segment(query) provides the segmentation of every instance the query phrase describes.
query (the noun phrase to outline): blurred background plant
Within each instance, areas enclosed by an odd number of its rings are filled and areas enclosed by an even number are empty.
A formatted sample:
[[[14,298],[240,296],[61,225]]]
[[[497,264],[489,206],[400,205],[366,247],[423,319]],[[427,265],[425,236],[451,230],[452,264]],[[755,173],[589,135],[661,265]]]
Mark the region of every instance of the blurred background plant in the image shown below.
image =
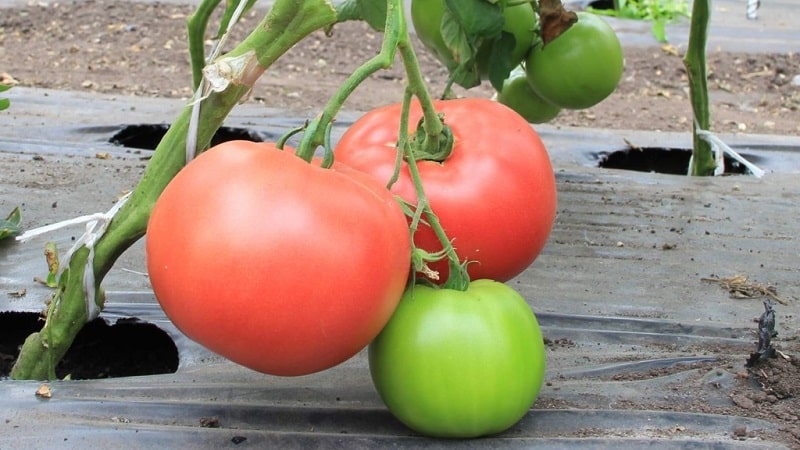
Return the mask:
[[[10,100],[7,98],[0,98],[0,111],[7,109],[10,105]],[[4,92],[11,88],[11,85],[4,84],[0,84],[0,93]]]
[[[667,43],[666,25],[682,18],[690,18],[689,4],[688,0],[598,0],[590,2],[587,6],[587,10],[597,14],[629,19],[650,21],[653,36],[660,42]]]

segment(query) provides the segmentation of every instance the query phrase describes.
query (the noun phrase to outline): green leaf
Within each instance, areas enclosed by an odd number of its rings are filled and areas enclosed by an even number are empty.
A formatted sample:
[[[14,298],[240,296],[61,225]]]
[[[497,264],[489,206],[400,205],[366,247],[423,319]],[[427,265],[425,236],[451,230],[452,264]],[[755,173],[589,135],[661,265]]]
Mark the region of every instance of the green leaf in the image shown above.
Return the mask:
[[[488,77],[491,84],[499,93],[502,89],[504,80],[508,78],[510,73],[514,68],[511,63],[512,53],[516,43],[514,35],[504,31],[499,39],[493,40],[490,54],[488,62],[488,68],[489,70]]]
[[[493,4],[484,0],[446,0],[446,6],[445,11],[449,10],[454,18],[458,21],[465,33],[473,39],[480,38],[494,38],[499,36],[502,31],[504,24],[504,18],[501,7],[497,4]]]
[[[387,13],[387,2],[382,0],[356,0],[360,11],[361,17],[375,30],[380,32],[384,31]]]
[[[47,242],[45,246],[45,255],[48,268],[48,274],[44,284],[52,288],[58,287],[58,274],[60,265],[57,247],[54,242]]]
[[[0,98],[0,111],[7,109],[10,105],[10,100],[6,98]],[[12,85],[0,84],[0,92],[4,92],[8,90],[12,87]]]
[[[475,60],[477,50],[477,46],[470,38],[461,24],[446,6],[444,10],[441,25],[441,32],[444,43],[449,49],[453,59],[454,67],[448,67],[454,82],[467,89],[476,86],[480,84],[480,75]]]
[[[665,20],[653,20],[651,27],[651,31],[656,40],[662,43],[666,43],[667,39],[665,27]]]
[[[0,240],[8,237],[15,236],[21,233],[21,229],[19,225],[21,221],[21,212],[17,206],[9,215],[5,220],[0,220]]]

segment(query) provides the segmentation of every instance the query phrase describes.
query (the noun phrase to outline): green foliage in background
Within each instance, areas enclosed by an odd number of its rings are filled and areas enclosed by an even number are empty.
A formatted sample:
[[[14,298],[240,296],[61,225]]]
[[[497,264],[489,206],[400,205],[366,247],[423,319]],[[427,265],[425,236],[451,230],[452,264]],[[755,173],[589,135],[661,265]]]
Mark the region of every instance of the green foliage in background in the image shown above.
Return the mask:
[[[614,0],[614,9],[607,9],[587,8],[592,12],[598,14],[630,19],[652,21],[652,32],[655,38],[660,42],[668,42],[665,29],[666,24],[673,22],[683,17],[690,17],[689,6],[688,0]]]

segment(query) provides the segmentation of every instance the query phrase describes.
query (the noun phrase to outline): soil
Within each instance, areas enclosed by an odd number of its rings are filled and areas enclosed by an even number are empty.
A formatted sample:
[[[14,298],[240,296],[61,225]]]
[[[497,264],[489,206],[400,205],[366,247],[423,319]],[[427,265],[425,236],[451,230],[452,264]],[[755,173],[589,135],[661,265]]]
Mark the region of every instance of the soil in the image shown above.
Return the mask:
[[[134,95],[188,98],[191,94],[185,22],[194,7],[174,4],[123,2],[109,0],[89,0],[58,3],[33,3],[0,13],[0,76],[27,86]],[[800,71],[800,54],[751,54],[710,51],[708,55],[709,81],[713,131],[735,133],[796,134],[800,129],[800,87],[791,82]],[[618,90],[602,103],[590,109],[563,112],[551,124],[599,128],[677,131],[690,131],[692,114],[687,95],[687,82],[680,48],[628,46],[624,48],[625,70]],[[287,53],[258,81],[250,100],[301,114],[315,114],[341,82],[359,64],[378,53],[382,37],[358,21],[336,25],[330,38],[319,31]],[[404,78],[400,63],[390,69],[379,72],[362,84],[345,106],[348,110],[361,111],[401,100]],[[441,93],[447,78],[446,70],[418,45],[420,62],[434,94]],[[237,42],[263,15],[263,11],[252,11],[237,28],[230,42]],[[490,97],[495,93],[487,83],[467,91],[457,91],[458,95]]]
[[[127,95],[187,98],[191,95],[185,21],[193,6],[151,3],[130,3],[113,0],[88,0],[79,2],[35,3],[0,11],[0,78],[23,86]],[[799,54],[750,54],[711,51],[708,56],[712,127],[715,132],[794,135],[800,132],[800,87],[791,83],[800,68]],[[680,48],[656,47],[625,47],[625,73],[617,91],[600,105],[582,111],[565,111],[550,124],[595,128],[688,131],[692,121]],[[296,114],[314,114],[358,64],[373,56],[381,46],[381,36],[360,23],[337,24],[331,38],[319,31],[293,48],[260,79],[249,100]],[[712,370],[726,370],[736,373],[737,384],[719,387],[728,390],[734,406],[727,408],[705,404],[701,394],[685,393],[690,402],[667,401],[616,406],[640,409],[675,409],[763,418],[782,425],[782,437],[789,446],[800,446],[800,371],[798,365],[800,346],[796,340],[783,342],[776,356],[745,369],[743,360],[724,360],[711,366],[700,364],[689,368],[700,375]],[[403,73],[398,64],[369,78],[346,103],[345,110],[364,111],[380,105],[399,101],[403,91]],[[418,45],[420,61],[433,92],[441,92],[448,76],[444,68]],[[253,11],[240,24],[231,40],[235,41],[262,16],[262,12]],[[458,94],[489,97],[494,93],[487,84]],[[625,374],[630,380],[661,376],[662,372]],[[752,438],[750,429],[736,429],[734,438]],[[710,353],[725,355],[727,349],[705,349]],[[570,342],[551,342],[549,346],[569,346]],[[5,351],[0,356],[7,364],[11,356]],[[574,407],[561,404],[548,407]]]

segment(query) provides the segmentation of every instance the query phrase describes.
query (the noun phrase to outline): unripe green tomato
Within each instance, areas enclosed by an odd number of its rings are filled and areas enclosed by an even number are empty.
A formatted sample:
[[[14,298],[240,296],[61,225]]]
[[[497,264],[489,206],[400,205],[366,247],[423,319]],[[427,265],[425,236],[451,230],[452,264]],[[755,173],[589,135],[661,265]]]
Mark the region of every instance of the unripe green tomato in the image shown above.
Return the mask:
[[[585,12],[578,12],[578,21],[563,33],[545,46],[536,46],[529,54],[526,63],[526,71],[529,83],[538,95],[552,104],[569,109],[584,109],[595,105],[610,95],[616,88],[621,78],[623,70],[623,55],[621,45],[613,29],[599,16]]]
[[[411,18],[416,34],[425,47],[431,51],[437,59],[450,69],[454,68],[457,65],[453,59],[452,54],[443,40],[440,28],[444,10],[444,0],[412,0],[411,5]]]
[[[524,73],[512,74],[513,75],[504,81],[502,90],[498,93],[497,100],[501,103],[509,107],[526,119],[529,123],[538,124],[549,122],[560,114],[561,108],[545,100],[533,91]]]
[[[369,347],[369,365],[374,384],[383,401],[396,418],[417,432],[433,437],[466,438],[495,434],[508,429],[525,415],[537,398],[544,379],[546,359],[543,338],[537,321],[528,304],[515,290],[500,282],[481,279],[471,282],[467,290],[463,291],[416,285],[405,293],[389,322]]]
[[[411,0],[411,18],[416,33],[421,42],[449,69],[453,69],[457,65],[450,50],[443,39],[440,28],[445,6],[445,0]],[[534,30],[537,21],[536,16],[530,3],[521,3],[504,9],[505,22],[503,31],[513,34],[515,38],[515,45],[512,51],[511,66],[516,66],[524,59],[531,47],[534,37]],[[483,45],[478,50],[476,58],[480,72],[485,75],[488,70],[487,65],[492,45]]]

